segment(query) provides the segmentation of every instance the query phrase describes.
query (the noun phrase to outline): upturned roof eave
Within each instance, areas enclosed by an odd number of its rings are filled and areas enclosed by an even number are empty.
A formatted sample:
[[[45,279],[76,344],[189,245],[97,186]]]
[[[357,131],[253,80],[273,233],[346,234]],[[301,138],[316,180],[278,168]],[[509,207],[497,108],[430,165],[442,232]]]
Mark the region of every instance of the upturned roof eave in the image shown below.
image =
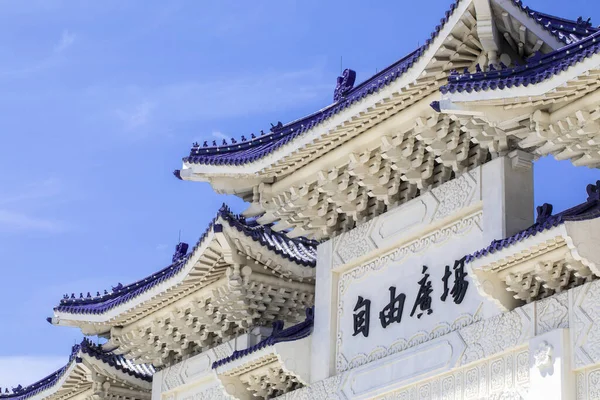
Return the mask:
[[[276,243],[268,243],[276,238],[286,238],[281,233],[272,232],[268,235],[260,234],[270,228],[262,227],[259,234],[253,234],[245,231],[250,228],[242,224],[229,213],[220,212],[210,225],[194,249],[178,267],[179,269],[163,278],[159,276],[155,284],[146,288],[141,286],[139,290],[127,291],[137,283],[128,285],[122,289],[124,293],[122,299],[118,297],[110,298],[107,304],[103,304],[102,297],[97,300],[93,299],[88,302],[84,298],[79,305],[79,300],[73,301],[69,300],[68,304],[62,304],[55,308],[53,317],[49,318],[49,322],[56,325],[71,326],[95,330],[102,330],[99,326],[111,326],[127,318],[134,310],[138,320],[146,315],[145,308],[153,306],[148,302],[168,293],[169,298],[182,298],[177,296],[179,292],[171,291],[179,286],[188,278],[191,271],[213,241],[218,239],[216,234],[224,234],[231,241],[239,240],[250,245],[260,246],[262,255],[278,260],[278,264],[284,266],[283,271],[289,271],[295,276],[302,278],[313,278],[316,255],[316,242],[302,238],[296,239],[288,239],[279,243],[279,248]],[[162,274],[165,268],[149,278],[155,279],[155,275]],[[294,248],[289,247],[291,243],[295,244]],[[143,278],[138,283],[144,282]],[[292,252],[296,258],[292,258]]]
[[[521,98],[529,99],[543,96],[589,72],[600,67],[600,31],[580,41],[545,55],[539,59],[532,60],[523,66],[507,69],[515,72],[504,74],[503,70],[489,71],[470,74],[460,75],[455,78],[450,77],[448,84],[442,87],[442,111],[444,102],[457,103],[471,103],[485,101],[515,99]],[[542,67],[537,66],[544,63]]]
[[[203,152],[215,153],[221,151],[226,152],[241,146],[248,146],[250,142],[240,143],[199,149],[198,156],[193,156],[192,152],[189,157],[184,157],[182,170],[177,170],[176,174],[180,179],[194,181],[204,181],[234,176],[251,176],[257,174],[265,177],[269,176],[268,169],[280,164],[284,165],[287,158],[314,140],[323,138],[329,130],[322,127],[324,122],[320,122],[302,134],[266,153],[242,159],[235,157],[236,161],[225,161],[221,159],[212,159],[208,157],[204,162]],[[523,20],[527,19],[537,27],[545,42],[549,44],[551,48],[557,49],[569,43],[569,39],[565,38],[563,32],[548,26],[550,22],[562,21],[574,26],[578,26],[578,22],[545,14],[525,7],[520,1],[512,0],[498,2],[502,8],[511,10],[512,14],[520,14]],[[472,1],[464,1],[458,6],[452,6],[445,19],[436,28],[432,36],[432,40],[405,57],[411,57],[416,53],[422,51],[415,63],[396,80],[389,84],[388,87],[401,86],[404,79],[410,75],[409,82],[415,73],[423,73],[427,64],[420,62],[424,59],[429,60],[437,50],[439,42],[443,42],[448,33],[440,34],[448,27],[450,19],[456,16],[456,11]],[[293,121],[282,126],[280,130],[267,135],[263,138],[252,139],[264,143],[270,140],[276,140],[277,133],[289,126],[303,122],[308,122],[310,118],[325,112],[330,112],[337,104],[333,103],[310,115]],[[355,87],[348,93],[348,97],[371,84],[404,59],[403,58]],[[367,102],[374,98],[379,98],[378,94],[385,89],[378,89],[362,97],[360,103]],[[360,108],[358,104],[353,104],[347,109],[350,115],[356,115]],[[305,144],[301,137],[311,137]],[[596,28],[589,28],[589,32],[596,32]],[[577,28],[577,34],[582,29]]]
[[[151,374],[154,370],[147,366],[148,374],[143,374],[112,363],[105,357],[115,357],[108,352],[104,358],[99,354],[94,354],[95,350],[91,350],[88,346],[93,346],[85,339],[78,345],[74,346],[73,350],[66,365],[38,381],[31,384],[12,394],[0,394],[0,399],[5,400],[38,400],[46,399],[59,393],[62,389],[66,381],[72,379],[73,371],[77,369],[82,363],[86,362],[97,365],[100,371],[105,370],[107,376],[113,377],[118,376],[127,381],[131,385],[149,393],[151,389]],[[82,379],[83,375],[79,374],[74,379]]]
[[[452,4],[450,10],[435,29],[427,43],[372,77],[353,88],[342,101],[324,107],[321,111],[308,115],[313,116],[337,106],[341,103],[349,104],[341,108],[339,112],[316,124],[308,130],[302,133],[301,137],[297,137],[272,151],[254,159],[238,163],[231,163],[225,164],[221,162],[209,163],[194,162],[192,155],[183,159],[183,170],[176,171],[176,175],[181,174],[181,180],[202,180],[197,176],[192,178],[191,174],[224,175],[231,174],[240,175],[257,174],[269,166],[281,161],[305,144],[299,145],[300,140],[308,138],[307,144],[316,139],[320,139],[327,130],[322,125],[341,114],[346,114],[346,118],[341,119],[339,124],[365,109],[375,106],[383,99],[388,98],[401,88],[416,80],[422,75],[431,59],[435,54],[464,12],[471,4],[473,0],[458,0]],[[405,59],[415,55],[415,52],[419,54],[405,71],[397,75],[394,79],[384,78],[391,68],[401,63]],[[307,116],[287,124],[283,128],[304,120]],[[214,147],[221,149],[231,148],[236,146],[227,145]],[[361,94],[365,89],[367,93]],[[351,96],[359,96],[355,99]],[[369,87],[376,84],[373,88]]]

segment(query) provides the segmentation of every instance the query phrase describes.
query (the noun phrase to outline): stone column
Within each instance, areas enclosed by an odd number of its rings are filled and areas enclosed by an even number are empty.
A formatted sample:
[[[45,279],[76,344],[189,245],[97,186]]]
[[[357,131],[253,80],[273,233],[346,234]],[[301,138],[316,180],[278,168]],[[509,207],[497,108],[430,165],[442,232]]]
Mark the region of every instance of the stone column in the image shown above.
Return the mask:
[[[557,329],[535,337],[529,340],[530,368],[530,387],[528,399],[561,400],[571,400],[575,398],[576,394],[576,379],[571,364],[571,350],[568,329]]]
[[[312,383],[325,379],[335,374],[335,337],[336,333],[335,304],[337,297],[335,289],[336,281],[332,268],[333,242],[331,239],[326,242],[320,244],[317,249],[316,279],[315,294],[315,314],[314,327],[312,335],[310,379]]]
[[[153,376],[152,383],[151,400],[161,400],[162,389],[163,371],[156,371],[154,375]]]

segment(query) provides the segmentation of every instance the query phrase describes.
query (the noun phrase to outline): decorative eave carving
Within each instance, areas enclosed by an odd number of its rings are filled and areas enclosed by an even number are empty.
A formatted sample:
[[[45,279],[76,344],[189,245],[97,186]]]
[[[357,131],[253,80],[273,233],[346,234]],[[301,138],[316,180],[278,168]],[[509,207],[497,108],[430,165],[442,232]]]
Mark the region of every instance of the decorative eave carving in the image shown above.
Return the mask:
[[[154,312],[122,329],[113,329],[107,346],[137,362],[149,362],[157,366],[173,364],[185,357],[199,353],[234,338],[256,326],[264,326],[277,319],[292,323],[300,321],[305,310],[314,304],[314,285],[306,283],[289,282],[253,271],[251,267],[245,265],[242,269],[234,267],[227,268],[227,276],[216,282],[206,289],[192,294],[169,306]]]

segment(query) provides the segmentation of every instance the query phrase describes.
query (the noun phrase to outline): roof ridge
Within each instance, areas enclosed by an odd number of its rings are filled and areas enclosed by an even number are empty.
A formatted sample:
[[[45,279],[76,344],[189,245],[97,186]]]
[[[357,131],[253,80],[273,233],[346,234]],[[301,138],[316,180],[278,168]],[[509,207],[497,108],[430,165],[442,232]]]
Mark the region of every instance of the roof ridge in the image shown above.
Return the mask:
[[[486,247],[466,256],[466,261],[469,262],[473,260],[501,250],[510,246],[527,238],[562,224],[567,221],[577,221],[593,219],[600,217],[600,179],[594,184],[587,185],[586,189],[588,196],[584,202],[552,215],[552,204],[546,203],[537,207],[537,216],[536,221],[533,225],[514,234],[506,238],[494,240]]]
[[[576,33],[590,33],[586,30],[591,30],[595,31],[599,28],[594,28],[591,23],[591,18],[585,20],[580,16],[577,20],[573,20],[534,10],[529,7],[524,5],[522,0],[512,0],[512,3],[519,9],[524,12],[537,23],[563,43],[568,44],[575,42],[577,42],[577,40],[572,41],[566,37],[568,32],[569,34]],[[569,31],[562,26],[553,26],[553,22],[570,24],[576,27],[576,29]]]
[[[31,397],[55,385],[64,375],[73,363],[80,363],[82,359],[78,356],[82,353],[88,354],[110,366],[134,377],[149,382],[151,381],[151,375],[154,371],[154,367],[149,364],[139,364],[144,366],[144,369],[150,373],[141,373],[119,364],[110,358],[119,358],[126,360],[123,356],[117,355],[111,352],[104,352],[99,345],[94,345],[91,340],[87,338],[83,338],[81,342],[72,346],[70,355],[67,364],[52,373],[37,381],[26,386],[19,385],[12,389],[12,394],[7,387],[4,394],[0,392],[0,399],[16,399],[23,400]]]
[[[424,44],[355,86],[353,84],[344,87],[338,100],[319,110],[308,115],[284,124],[280,122],[271,125],[271,133],[265,133],[261,130],[261,136],[253,135],[249,141],[243,134],[240,141],[233,139],[230,143],[223,139],[223,145],[218,145],[216,140],[213,140],[213,146],[209,146],[207,139],[201,147],[196,141],[192,147],[188,156],[183,158],[184,162],[214,165],[230,164],[239,165],[254,161],[270,153],[293,139],[371,94],[376,92],[393,82],[401,76],[416,63],[435,39],[463,0],[454,0],[440,21]],[[181,179],[180,170],[174,170],[175,176]],[[343,75],[351,75],[352,70],[347,69]],[[237,153],[247,153],[237,157]],[[226,158],[233,153],[233,157]]]
[[[448,78],[448,83],[440,88],[442,94],[466,91],[467,92],[516,86],[538,83],[551,77],[582,61],[583,59],[600,52],[600,30],[579,41],[574,42],[544,55],[538,54],[530,58],[525,64],[513,67],[508,67],[501,63],[499,69],[490,64],[487,70],[482,70],[478,63],[476,67],[476,72],[471,73],[467,70],[461,74],[456,71],[452,72]],[[520,74],[524,75],[519,79],[515,78]]]
[[[270,225],[248,225],[248,219],[239,214],[235,214],[227,204],[223,203],[191,251],[184,254],[183,250],[187,250],[187,243],[179,243],[172,263],[152,274],[126,285],[119,283],[109,291],[105,290],[103,295],[99,291],[95,297],[88,292],[86,297],[81,292],[78,299],[74,294],[64,295],[59,304],[53,311],[89,313],[90,314],[102,313],[134,298],[148,290],[178,274],[185,266],[187,262],[202,244],[211,230],[216,229],[222,229],[219,218],[275,253],[297,264],[307,267],[315,267],[316,261],[316,247],[319,242],[304,238],[290,238],[285,233],[273,231]],[[268,240],[269,236],[276,239],[276,244]],[[46,321],[53,323],[52,317],[48,317]]]
[[[230,356],[214,361],[212,365],[212,369],[215,369],[225,364],[240,358],[264,348],[279,343],[298,340],[307,337],[312,333],[314,325],[314,306],[305,309],[306,316],[305,320],[297,324],[284,329],[284,321],[280,320],[274,321],[272,325],[273,329],[270,335],[254,345],[242,350],[235,350]]]

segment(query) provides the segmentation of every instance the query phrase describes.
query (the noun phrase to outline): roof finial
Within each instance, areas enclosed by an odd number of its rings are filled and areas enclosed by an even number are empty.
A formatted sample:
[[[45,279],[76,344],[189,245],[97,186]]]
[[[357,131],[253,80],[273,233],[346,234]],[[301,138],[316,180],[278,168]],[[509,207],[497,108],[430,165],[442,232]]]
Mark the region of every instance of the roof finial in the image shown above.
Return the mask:
[[[588,195],[587,202],[592,201],[597,200],[595,201],[600,201],[600,180],[598,180],[595,185],[591,184],[587,185],[586,190]]]
[[[553,207],[552,205],[548,203],[544,203],[542,206],[538,206],[536,210],[537,210],[537,214],[536,223],[542,223],[546,221],[552,214]]]
[[[342,74],[342,75],[337,78],[337,83],[334,92],[334,102],[341,100],[354,86],[355,81],[356,77],[356,72],[350,69],[345,69]]]
[[[172,262],[174,263],[178,261],[183,258],[187,254],[188,248],[188,244],[183,242],[179,242],[176,247],[175,251],[172,258]]]

